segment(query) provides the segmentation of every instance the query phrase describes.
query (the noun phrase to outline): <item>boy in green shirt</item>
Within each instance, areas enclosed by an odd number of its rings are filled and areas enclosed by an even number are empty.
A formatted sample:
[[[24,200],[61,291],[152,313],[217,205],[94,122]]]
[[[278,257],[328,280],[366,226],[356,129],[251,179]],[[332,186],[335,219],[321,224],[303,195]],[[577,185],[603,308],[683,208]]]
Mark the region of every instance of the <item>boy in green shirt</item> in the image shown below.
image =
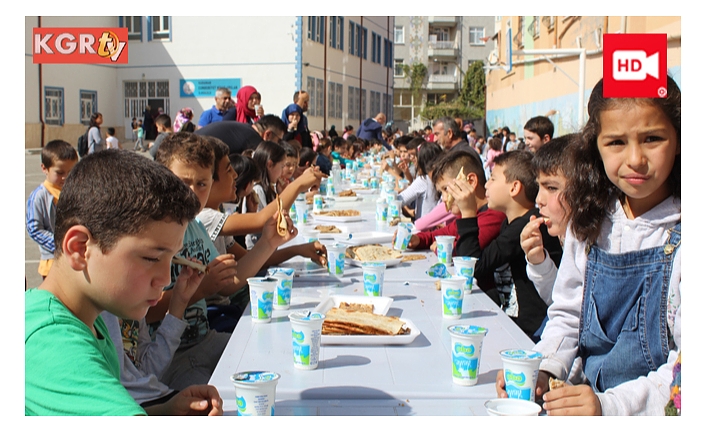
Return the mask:
[[[58,203],[55,230],[55,261],[47,277],[39,287],[25,293],[25,415],[65,415],[222,414],[222,401],[215,388],[207,385],[190,386],[165,403],[143,410],[120,383],[118,357],[100,313],[104,310],[123,318],[139,320],[160,300],[163,287],[170,283],[171,258],[182,248],[182,239],[188,222],[198,213],[200,206],[198,199],[183,182],[163,166],[131,152],[105,151],[87,156],[78,163],[67,178]],[[200,283],[202,276],[184,267],[180,283]]]

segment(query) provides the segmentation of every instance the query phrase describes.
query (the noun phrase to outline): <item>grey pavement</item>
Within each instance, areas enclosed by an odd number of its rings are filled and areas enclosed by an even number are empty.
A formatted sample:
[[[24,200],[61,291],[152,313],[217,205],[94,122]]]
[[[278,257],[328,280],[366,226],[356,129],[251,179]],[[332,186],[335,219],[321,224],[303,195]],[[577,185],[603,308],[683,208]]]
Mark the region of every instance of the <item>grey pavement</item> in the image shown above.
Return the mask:
[[[25,191],[23,212],[26,212],[26,203],[31,193],[38,185],[44,181],[45,177],[41,169],[41,160],[40,153],[41,149],[25,150]],[[37,271],[40,255],[38,244],[33,241],[26,232],[26,225],[23,225],[25,233],[25,274],[28,288],[36,287],[42,282],[42,278]],[[128,148],[132,149],[132,142],[128,141],[124,146]],[[139,153],[148,157],[150,153]]]

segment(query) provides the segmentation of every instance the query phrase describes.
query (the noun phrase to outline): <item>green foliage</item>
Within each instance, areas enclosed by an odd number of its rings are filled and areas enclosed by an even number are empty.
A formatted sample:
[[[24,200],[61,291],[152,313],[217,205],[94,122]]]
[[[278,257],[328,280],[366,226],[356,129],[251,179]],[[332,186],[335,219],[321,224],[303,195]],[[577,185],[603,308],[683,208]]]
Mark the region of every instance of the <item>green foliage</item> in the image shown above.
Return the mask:
[[[427,105],[420,113],[421,117],[429,119],[436,119],[444,116],[459,117],[466,119],[474,119],[483,118],[483,111],[476,108],[463,105],[458,98],[452,102],[444,102],[434,105]]]
[[[459,102],[463,105],[481,112],[481,118],[484,114],[485,108],[485,74],[482,61],[476,61],[470,65],[465,76],[459,98]]]
[[[419,95],[425,79],[427,75],[427,68],[424,64],[420,63],[415,63],[411,65],[403,65],[403,69],[405,76],[410,82],[410,89],[417,99]]]

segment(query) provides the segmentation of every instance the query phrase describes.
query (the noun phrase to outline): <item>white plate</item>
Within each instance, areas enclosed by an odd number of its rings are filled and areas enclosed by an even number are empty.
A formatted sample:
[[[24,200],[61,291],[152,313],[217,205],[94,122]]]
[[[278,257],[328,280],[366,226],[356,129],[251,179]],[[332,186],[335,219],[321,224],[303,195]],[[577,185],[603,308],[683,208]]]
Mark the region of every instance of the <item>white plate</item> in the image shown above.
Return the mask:
[[[322,267],[309,260],[304,261],[302,260],[297,260],[293,261],[289,261],[281,263],[279,267],[296,269],[294,276],[295,278],[302,274],[328,274],[328,267]]]
[[[361,215],[353,216],[331,216],[325,215],[313,214],[312,217],[316,222],[330,222],[337,223],[335,222],[343,223],[361,221],[362,217]]]
[[[400,318],[410,330],[410,334],[390,336],[388,335],[321,335],[321,345],[403,345],[412,343],[421,332],[412,321],[408,319]]]
[[[402,260],[402,256],[401,258],[376,261],[377,262],[385,263],[387,268],[400,264]],[[346,263],[348,263],[354,266],[361,267],[365,262],[348,258],[346,258]]]
[[[393,301],[393,299],[389,297],[373,297],[358,295],[332,295],[322,301],[314,310],[318,312],[325,313],[331,309],[339,306],[341,302],[345,302],[353,304],[373,304],[373,314],[386,315]]]
[[[376,193],[380,193],[378,189],[364,188],[360,188],[362,189],[355,189],[355,192],[360,195],[364,195],[366,194],[371,195]]]
[[[347,235],[345,239],[339,241],[342,243],[355,246],[360,245],[375,244],[390,245],[394,234],[391,232],[369,231],[371,232],[359,232],[351,233],[349,239]]]
[[[361,199],[361,197],[357,196],[345,196],[343,197],[339,196],[333,196],[333,199],[337,202],[341,203],[346,202],[351,202],[356,201]]]
[[[340,239],[347,238],[349,231],[348,227],[344,226],[336,226],[342,233],[323,233],[318,231],[318,239],[321,240],[334,239],[338,240]],[[308,229],[314,230],[314,228],[318,223],[311,226],[307,226]]]

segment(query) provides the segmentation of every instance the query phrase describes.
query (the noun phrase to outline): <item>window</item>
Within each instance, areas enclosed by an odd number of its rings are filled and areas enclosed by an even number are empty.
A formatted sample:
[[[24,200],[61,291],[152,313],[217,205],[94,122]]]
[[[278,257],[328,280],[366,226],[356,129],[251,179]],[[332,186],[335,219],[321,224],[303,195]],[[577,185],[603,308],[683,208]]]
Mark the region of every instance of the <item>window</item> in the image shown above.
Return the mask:
[[[404,64],[402,59],[395,59],[394,62],[394,76],[397,77],[403,77],[404,75]]]
[[[60,126],[64,124],[64,92],[63,88],[53,87],[44,87],[44,123],[51,125],[58,125]]]
[[[349,54],[353,55],[367,59],[367,29],[349,20]]]
[[[169,81],[124,81],[124,95],[125,105],[124,114],[125,118],[130,118],[134,117],[141,118],[147,105],[149,105],[154,109],[161,106],[166,114],[170,113]]]
[[[397,44],[404,44],[404,27],[402,26],[396,26],[394,29],[394,43]]]
[[[148,27],[150,27],[151,31],[149,40],[171,40],[171,16],[152,16],[148,18]]]
[[[307,77],[307,87],[306,91],[308,92],[309,96],[309,103],[308,114],[312,116],[316,116],[316,106],[317,102],[316,93],[316,79],[313,77]]]
[[[372,39],[371,48],[372,54],[371,61],[374,63],[381,64],[381,47],[382,49],[381,43],[382,39],[381,36],[372,31]]]
[[[343,17],[335,17],[331,16],[330,19],[330,25],[329,46],[336,49],[343,50],[343,34],[344,30],[343,25]]]
[[[385,38],[384,43],[384,66],[387,67],[393,67],[393,54],[394,56],[393,46],[392,42]]]
[[[142,16],[121,16],[120,19],[120,27],[126,27],[128,30],[128,41],[142,41]]]
[[[528,26],[528,33],[535,39],[539,37],[540,35],[540,25],[539,16],[533,16],[533,19]]]
[[[470,27],[469,32],[469,43],[472,45],[482,45],[485,43],[482,39],[485,35],[484,27]]]
[[[449,28],[443,27],[432,28],[429,29],[429,42],[438,42],[449,41],[450,37]]]
[[[361,121],[368,118],[368,116],[366,110],[367,104],[366,95],[367,91],[364,89],[362,89],[360,95],[361,93],[360,109],[361,107],[361,118],[360,116]]]
[[[343,118],[342,104],[343,94],[342,95],[343,89],[343,85],[341,84],[336,84],[336,110],[335,117],[338,118]]]
[[[324,83],[323,79],[316,79],[316,91],[315,95],[316,99],[316,107],[315,116],[320,117],[325,117],[324,106]]]
[[[518,27],[516,33],[516,34],[513,39],[517,44],[518,47],[521,47],[525,44],[523,44],[524,22],[524,17],[519,15],[518,20]]]
[[[307,35],[309,39],[322,44],[324,43],[325,23],[325,17],[321,16],[309,16],[308,19],[308,31]]]
[[[348,120],[360,120],[360,98],[361,96],[360,89],[355,87],[349,86],[348,89]]]
[[[97,92],[93,91],[84,90],[80,90],[80,122],[85,125],[90,125],[90,118],[93,113],[97,112]]]
[[[371,116],[373,115],[377,115],[377,113],[382,112],[381,109],[381,93],[379,92],[371,91],[370,93],[371,97],[370,102],[370,112]]]
[[[330,118],[335,118],[335,114],[336,108],[335,104],[336,100],[336,82],[328,82],[328,111],[327,116]]]

